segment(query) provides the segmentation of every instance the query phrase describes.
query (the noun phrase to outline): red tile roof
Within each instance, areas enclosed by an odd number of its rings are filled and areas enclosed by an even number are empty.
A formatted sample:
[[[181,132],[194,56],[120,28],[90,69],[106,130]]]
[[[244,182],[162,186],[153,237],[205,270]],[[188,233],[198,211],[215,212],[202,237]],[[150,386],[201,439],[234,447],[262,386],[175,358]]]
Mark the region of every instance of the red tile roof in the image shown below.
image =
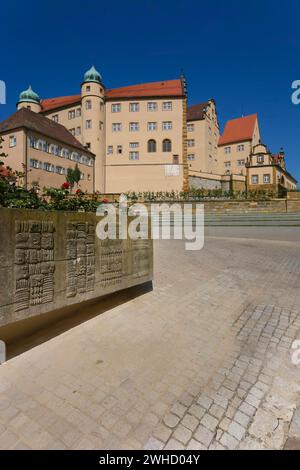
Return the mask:
[[[205,111],[208,105],[208,102],[204,102],[206,103],[202,103],[188,107],[187,114],[187,119],[188,121],[199,120],[203,120],[205,116]]]
[[[12,130],[20,128],[25,128],[43,135],[44,136],[54,139],[66,145],[77,148],[90,154],[94,155],[88,150],[62,125],[38,113],[36,113],[26,108],[22,108],[0,123],[0,134],[6,133]]]
[[[129,86],[115,89],[105,90],[106,99],[136,98],[143,97],[160,97],[167,96],[165,97],[183,96],[182,84],[180,79],[164,81]],[[42,112],[54,111],[54,110],[62,107],[75,105],[80,103],[81,99],[81,95],[71,95],[73,96],[68,96],[45,99],[41,101],[42,108]]]
[[[59,97],[55,98],[45,99],[41,101],[42,108],[42,112],[47,111],[53,110],[57,108],[59,108],[70,105],[79,104],[81,100],[81,95],[72,95],[74,96],[69,96]]]
[[[172,80],[156,82],[134,85],[129,86],[110,90],[106,90],[106,95],[107,99],[131,98],[146,97],[158,97],[165,96],[167,97],[180,96],[184,95],[180,78],[175,80]]]
[[[227,122],[223,134],[219,140],[219,145],[225,145],[250,140],[252,139],[257,119],[257,114],[253,114],[251,115],[231,120]]]

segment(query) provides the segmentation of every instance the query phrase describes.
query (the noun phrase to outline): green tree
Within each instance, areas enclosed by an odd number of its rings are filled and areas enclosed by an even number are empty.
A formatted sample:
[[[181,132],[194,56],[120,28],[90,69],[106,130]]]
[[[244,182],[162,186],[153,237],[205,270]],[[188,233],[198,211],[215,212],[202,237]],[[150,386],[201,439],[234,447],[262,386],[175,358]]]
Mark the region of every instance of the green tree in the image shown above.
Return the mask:
[[[66,180],[70,185],[71,188],[73,188],[75,181],[74,182],[73,168],[68,167],[70,168],[67,169]]]
[[[66,180],[70,185],[72,190],[72,187],[73,189],[75,182],[78,186],[79,180],[80,182],[81,174],[80,170],[77,163],[75,167],[76,168],[68,168],[67,171]]]
[[[73,174],[74,184],[75,182],[77,185],[77,187],[79,182],[81,178],[81,173],[79,168],[78,165],[79,164],[76,164],[74,170],[73,169]]]

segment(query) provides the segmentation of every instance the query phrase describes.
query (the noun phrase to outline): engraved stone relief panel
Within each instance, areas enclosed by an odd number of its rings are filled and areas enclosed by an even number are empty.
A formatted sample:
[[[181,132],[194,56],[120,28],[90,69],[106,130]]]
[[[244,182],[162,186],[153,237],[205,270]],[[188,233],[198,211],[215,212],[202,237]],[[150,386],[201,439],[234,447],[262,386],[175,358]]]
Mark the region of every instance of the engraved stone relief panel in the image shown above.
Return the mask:
[[[122,240],[112,240],[109,239],[101,241],[100,266],[100,285],[104,287],[109,286],[121,284],[122,280],[123,272],[123,256],[124,252]]]
[[[67,297],[73,297],[78,294],[82,294],[94,291],[95,279],[95,224],[90,222],[69,222],[67,225]]]
[[[54,273],[55,269],[54,256],[54,225],[52,221],[40,221],[31,220],[27,221],[15,221],[15,310],[18,311],[30,308],[29,307],[47,303],[53,301],[54,293]]]
[[[133,277],[136,278],[143,277],[149,275],[151,267],[149,253],[150,245],[149,240],[140,239],[133,242],[133,246],[134,248],[132,256],[133,256]]]

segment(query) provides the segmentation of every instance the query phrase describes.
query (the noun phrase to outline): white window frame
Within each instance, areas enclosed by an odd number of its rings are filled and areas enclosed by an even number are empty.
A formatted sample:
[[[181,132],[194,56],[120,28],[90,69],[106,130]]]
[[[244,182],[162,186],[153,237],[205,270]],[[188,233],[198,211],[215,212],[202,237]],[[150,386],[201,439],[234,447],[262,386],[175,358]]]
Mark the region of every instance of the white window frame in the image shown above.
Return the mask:
[[[55,172],[58,174],[63,175],[65,174],[65,168],[61,166],[56,166],[55,168]]]
[[[130,122],[129,125],[129,131],[131,132],[135,132],[139,131],[139,122]]]
[[[30,167],[35,169],[39,169],[40,167],[39,161],[35,159],[30,159]]]
[[[172,130],[172,121],[163,121],[162,124],[162,130]]]
[[[132,160],[139,160],[139,152],[137,151],[130,151],[129,154],[129,159]]]
[[[157,122],[148,122],[147,125],[147,130],[150,131],[156,131],[157,129]]]
[[[152,112],[158,111],[157,110],[157,102],[150,101],[152,102],[148,102],[147,105],[147,111]]]
[[[165,111],[172,111],[172,101],[165,101],[167,102],[163,102],[162,105],[162,110]]]
[[[258,175],[251,175],[251,183],[252,185],[257,184],[259,183],[259,179]]]
[[[132,102],[130,103],[129,104],[129,111],[132,112],[139,112],[139,103],[137,102]]]
[[[121,132],[122,128],[122,124],[120,123],[112,123],[112,132]]]
[[[16,147],[17,143],[17,140],[15,135],[13,135],[9,137],[9,148],[11,148]]]
[[[264,163],[264,155],[258,155],[257,158],[257,163]]]
[[[113,103],[111,106],[111,111],[112,113],[116,113],[121,112],[121,103]]]

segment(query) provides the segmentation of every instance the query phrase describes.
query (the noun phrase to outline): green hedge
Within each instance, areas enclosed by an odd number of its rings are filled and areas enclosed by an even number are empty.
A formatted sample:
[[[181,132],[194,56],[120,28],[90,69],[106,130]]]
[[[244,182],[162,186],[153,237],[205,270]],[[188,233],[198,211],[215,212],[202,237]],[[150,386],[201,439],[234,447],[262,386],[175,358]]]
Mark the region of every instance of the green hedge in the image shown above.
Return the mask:
[[[135,192],[131,191],[126,194],[130,201],[143,201],[147,202],[162,201],[192,201],[215,200],[267,200],[273,198],[274,194],[270,191],[261,190],[249,191],[227,191],[220,189],[192,189],[186,192],[182,191],[158,192]]]

